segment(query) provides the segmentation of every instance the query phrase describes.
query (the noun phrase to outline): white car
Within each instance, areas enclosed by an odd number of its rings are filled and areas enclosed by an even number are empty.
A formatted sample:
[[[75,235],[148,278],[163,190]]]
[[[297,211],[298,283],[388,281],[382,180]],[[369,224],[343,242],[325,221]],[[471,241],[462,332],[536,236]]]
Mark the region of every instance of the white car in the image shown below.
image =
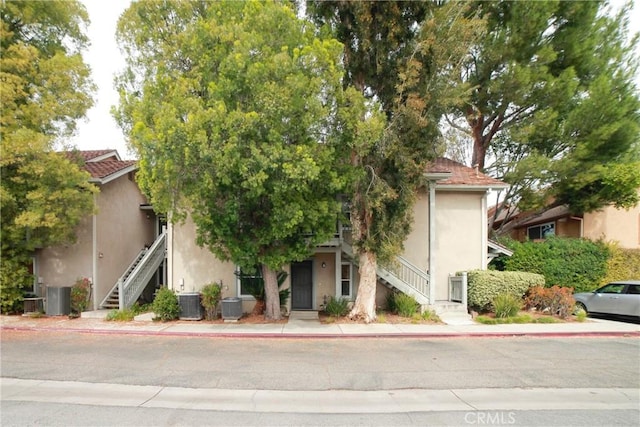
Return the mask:
[[[630,280],[626,281],[613,282],[603,286],[590,293],[578,293],[573,295],[576,302],[576,307],[584,310],[590,314],[603,314],[630,317],[640,319],[640,280]]]

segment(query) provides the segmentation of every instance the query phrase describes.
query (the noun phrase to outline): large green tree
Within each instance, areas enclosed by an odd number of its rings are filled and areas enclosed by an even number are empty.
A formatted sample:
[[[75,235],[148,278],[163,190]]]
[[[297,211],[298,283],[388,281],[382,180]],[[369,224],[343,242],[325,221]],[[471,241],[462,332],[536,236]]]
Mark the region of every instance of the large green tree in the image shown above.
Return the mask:
[[[627,44],[630,2],[615,17],[606,12],[607,2],[567,2],[546,0],[537,2],[475,1],[470,12],[486,18],[488,35],[472,49],[458,81],[474,88],[470,98],[449,111],[448,124],[462,133],[472,145],[472,165],[511,184],[505,206],[519,204],[521,209],[536,208],[552,199],[557,204],[567,204],[577,213],[593,210],[610,203],[620,207],[633,206],[638,200],[637,189],[640,185],[640,173],[638,137],[640,128],[638,90],[634,82],[638,63],[633,51],[637,38]]]
[[[0,90],[2,105],[0,116],[0,137],[1,141],[0,180],[3,288],[9,285],[6,277],[21,278],[27,282],[25,263],[34,248],[71,241],[75,238],[74,228],[83,216],[92,211],[94,187],[88,183],[89,175],[79,169],[79,164],[55,150],[63,148],[65,139],[74,132],[76,121],[84,115],[93,102],[91,96],[93,89],[88,66],[83,62],[81,51],[88,43],[83,31],[88,19],[87,11],[76,1],[3,1],[1,8],[0,46],[2,53],[0,68]]]
[[[117,37],[127,57],[128,67],[120,78],[121,104],[116,114],[140,157],[140,182],[155,206],[171,213],[174,221],[190,214],[197,227],[197,241],[223,260],[230,260],[246,269],[261,264],[265,287],[265,318],[278,320],[281,316],[276,275],[287,263],[307,258],[315,247],[333,235],[340,208],[337,197],[345,184],[344,170],[336,160],[337,148],[348,141],[344,129],[366,130],[356,113],[364,100],[355,92],[342,90],[341,45],[334,39],[317,37],[312,24],[296,17],[295,11],[285,4],[277,2],[135,2],[120,18]]]
[[[466,90],[464,86],[451,84],[470,42],[475,40],[482,29],[480,22],[464,16],[465,6],[456,2],[444,5],[434,2],[319,1],[308,3],[308,10],[316,22],[336,35],[344,44],[344,61],[348,72],[344,81],[345,85],[353,87],[370,99],[379,101],[388,123],[382,135],[369,135],[360,144],[344,147],[354,173],[348,193],[351,199],[351,216],[354,246],[357,252],[360,278],[356,300],[350,316],[368,321],[375,320],[376,271],[378,262],[388,263],[400,252],[412,224],[412,207],[428,161],[436,157],[442,149],[438,126],[441,113],[448,104],[464,99]]]

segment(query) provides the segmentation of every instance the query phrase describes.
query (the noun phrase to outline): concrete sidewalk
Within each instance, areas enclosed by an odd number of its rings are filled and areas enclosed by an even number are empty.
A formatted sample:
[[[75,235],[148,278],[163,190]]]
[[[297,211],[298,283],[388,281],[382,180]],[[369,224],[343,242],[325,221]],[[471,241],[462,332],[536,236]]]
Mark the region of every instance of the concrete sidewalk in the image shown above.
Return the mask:
[[[117,322],[91,317],[93,313],[83,313],[83,318],[71,319],[65,316],[34,318],[23,316],[0,316],[0,325],[3,330],[14,330],[27,331],[31,330],[62,331],[103,334],[161,335],[174,336],[194,336],[248,338],[348,338],[377,337],[384,338],[493,337],[530,336],[548,337],[557,336],[625,336],[640,337],[640,325],[629,323],[591,318],[584,322],[576,322],[545,324],[516,324],[494,325],[473,324],[461,325],[431,324],[392,324],[384,323],[364,324],[348,323],[321,324],[318,320],[290,320],[286,323],[269,324],[217,323],[197,321],[153,322],[150,315],[139,317],[133,322]]]
[[[626,388],[587,388],[583,389],[569,388],[557,389],[541,388],[519,389],[459,389],[445,390],[409,389],[365,391],[355,390],[290,391],[278,390],[201,389],[177,387],[129,385],[97,383],[0,378],[0,387],[4,401],[21,401],[121,407],[150,408],[164,408],[190,410],[256,412],[263,413],[311,413],[315,414],[394,413],[445,411],[528,410],[638,410],[639,389]]]

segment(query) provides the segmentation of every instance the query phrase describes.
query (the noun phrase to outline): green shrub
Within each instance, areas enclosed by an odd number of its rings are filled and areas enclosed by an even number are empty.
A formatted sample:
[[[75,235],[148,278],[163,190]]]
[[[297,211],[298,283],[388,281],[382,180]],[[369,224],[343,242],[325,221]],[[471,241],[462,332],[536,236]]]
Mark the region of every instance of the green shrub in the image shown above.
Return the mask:
[[[580,308],[574,310],[574,314],[577,322],[583,322],[585,321],[587,317],[587,313],[584,309]]]
[[[491,303],[494,298],[501,294],[507,293],[521,299],[529,287],[534,286],[543,286],[545,282],[544,277],[538,274],[519,272],[508,272],[489,270],[473,270],[468,273],[468,305],[478,311],[487,311],[491,309]]]
[[[442,321],[441,320],[437,314],[433,311],[429,310],[425,310],[421,315],[421,319],[427,321],[438,322]]]
[[[608,246],[610,256],[607,261],[606,268],[606,274],[600,282],[600,286],[610,282],[640,278],[640,249],[630,249],[620,248],[616,243],[610,243]]]
[[[419,305],[415,299],[412,296],[402,293],[395,294],[394,302],[398,315],[405,317],[410,318],[419,311]]]
[[[137,314],[133,308],[127,308],[129,309],[117,310],[112,310],[107,314],[106,319],[108,321],[130,321],[134,320],[134,319]]]
[[[527,292],[525,300],[525,308],[530,309],[534,308],[538,311],[543,312],[547,312],[552,315],[556,315],[562,318],[566,318],[574,312],[575,306],[575,301],[573,297],[573,288],[563,288],[555,285],[550,288],[546,288],[538,286],[530,288]]]
[[[338,298],[331,296],[328,300],[325,308],[325,312],[329,315],[333,317],[341,317],[346,316],[349,310],[349,300],[342,297]]]
[[[153,311],[156,316],[154,320],[168,321],[178,319],[180,312],[178,298],[174,292],[166,287],[161,287],[158,291],[152,305]]]
[[[609,254],[609,250],[603,242],[596,242],[586,239],[564,238],[555,237],[547,239],[541,242],[510,242],[510,247],[514,252],[513,256],[504,260],[504,268],[508,271],[525,271],[540,274],[544,276],[547,286],[556,285],[574,288],[577,293],[595,289],[605,276]]]
[[[71,288],[70,301],[70,307],[72,315],[79,315],[86,310],[89,305],[89,301],[91,289],[91,284],[88,278],[83,278],[77,280]]]
[[[400,292],[393,290],[387,294],[386,299],[386,307],[387,311],[391,313],[395,313],[397,312],[397,308],[395,303],[395,299],[396,295]]]
[[[27,266],[11,259],[5,258],[0,262],[0,310],[4,314],[21,312],[23,309],[22,304],[24,296],[24,290],[27,289],[33,280],[33,275],[29,274]]]
[[[222,290],[222,285],[218,283],[212,283],[202,288],[201,293],[201,303],[205,310],[205,320],[213,320],[217,318],[217,307],[219,302],[221,298]]]
[[[497,296],[492,300],[492,304],[494,309],[495,317],[500,318],[512,317],[516,315],[520,310],[522,305],[522,300],[512,294],[504,293]]]

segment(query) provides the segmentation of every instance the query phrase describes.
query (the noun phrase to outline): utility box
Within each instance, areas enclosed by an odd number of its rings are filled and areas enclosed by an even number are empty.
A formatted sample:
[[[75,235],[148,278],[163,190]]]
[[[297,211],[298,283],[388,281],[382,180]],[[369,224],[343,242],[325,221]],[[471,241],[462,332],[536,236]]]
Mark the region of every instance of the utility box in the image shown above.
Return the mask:
[[[46,315],[50,316],[65,315],[70,315],[70,305],[71,287],[56,287],[48,286],[46,293]]]
[[[222,318],[225,320],[239,320],[242,316],[242,302],[241,298],[235,297],[229,297],[222,299],[221,303],[222,311]]]
[[[182,293],[178,294],[179,305],[180,309],[179,320],[201,320],[203,317],[203,312],[202,307],[200,301],[200,294],[197,292],[190,293]]]

